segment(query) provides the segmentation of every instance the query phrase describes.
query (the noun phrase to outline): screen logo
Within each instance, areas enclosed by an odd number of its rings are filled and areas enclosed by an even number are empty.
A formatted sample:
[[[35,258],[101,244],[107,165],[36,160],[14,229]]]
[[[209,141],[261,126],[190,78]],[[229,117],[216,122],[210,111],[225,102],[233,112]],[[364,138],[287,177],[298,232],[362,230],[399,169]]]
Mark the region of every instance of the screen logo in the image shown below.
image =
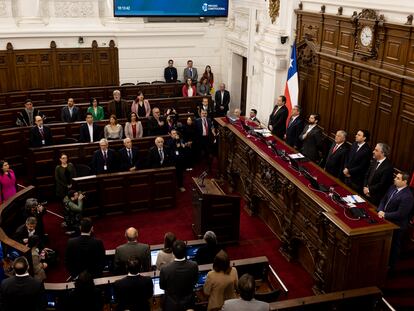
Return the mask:
[[[206,12],[207,12],[208,8],[208,4],[207,3],[203,3],[202,8],[203,11]]]

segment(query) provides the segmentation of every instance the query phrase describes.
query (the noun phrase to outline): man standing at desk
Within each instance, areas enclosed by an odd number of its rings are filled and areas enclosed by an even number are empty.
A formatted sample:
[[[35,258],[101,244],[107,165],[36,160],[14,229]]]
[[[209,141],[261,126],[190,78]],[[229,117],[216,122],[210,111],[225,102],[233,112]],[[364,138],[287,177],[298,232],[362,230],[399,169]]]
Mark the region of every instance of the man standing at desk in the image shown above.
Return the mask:
[[[164,70],[164,74],[165,82],[170,83],[178,82],[177,81],[177,70],[173,65],[174,63],[172,59],[171,58],[168,62],[168,68],[167,66]]]
[[[95,151],[93,156],[92,163],[92,170],[94,174],[101,174],[110,173],[116,171],[116,158],[115,151],[111,149],[108,149],[108,141],[104,138],[99,141],[100,149]]]
[[[43,124],[43,120],[41,116],[36,116],[35,119],[36,126],[32,127],[31,131],[30,132],[30,146],[33,147],[41,147],[45,146],[52,145],[53,141],[50,129],[49,128],[44,126]]]
[[[79,121],[79,108],[75,106],[75,103],[73,98],[69,98],[67,104],[67,106],[63,107],[61,113],[61,118],[62,122],[72,122]]]
[[[277,99],[276,104],[270,116],[269,115],[268,127],[271,132],[275,135],[281,139],[283,139],[285,134],[286,134],[286,123],[289,112],[285,104],[286,104],[286,97],[282,95],[280,95]]]

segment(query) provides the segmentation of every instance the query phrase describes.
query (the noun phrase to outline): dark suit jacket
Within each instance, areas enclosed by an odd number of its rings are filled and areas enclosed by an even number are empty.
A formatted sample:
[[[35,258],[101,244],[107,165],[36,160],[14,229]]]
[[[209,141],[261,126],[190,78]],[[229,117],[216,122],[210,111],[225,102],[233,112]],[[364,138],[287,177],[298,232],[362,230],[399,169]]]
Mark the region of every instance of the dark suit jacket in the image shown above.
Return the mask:
[[[333,176],[337,178],[341,178],[340,177],[344,173],[342,173],[344,166],[345,160],[349,150],[349,146],[345,141],[333,154],[333,150],[336,144],[334,142],[333,144],[329,150],[325,166],[325,170]]]
[[[81,271],[87,270],[95,278],[101,276],[105,263],[105,250],[102,241],[87,235],[81,235],[81,236],[69,239],[66,250],[65,259],[65,265],[71,276],[75,277],[79,275]]]
[[[4,280],[1,284],[0,297],[0,310],[5,311],[12,311],[25,310],[40,311],[46,309],[46,302],[45,291],[43,283],[29,276],[19,277],[13,276]]]
[[[197,135],[199,139],[203,137],[203,127],[202,120],[203,119],[199,118],[195,120],[195,124],[196,134]],[[211,138],[213,134],[212,133],[212,129],[214,128],[213,123],[211,119],[207,117],[208,131],[208,138]]]
[[[107,150],[107,158],[106,162],[107,170],[105,171],[104,169],[105,161],[103,157],[102,151],[99,149],[94,152],[94,153],[91,166],[93,174],[101,174],[115,172],[117,169],[117,162],[116,155],[114,150],[110,149]]]
[[[226,90],[224,90],[223,99],[223,101],[221,101],[221,92],[219,89],[215,94],[215,108],[216,116],[225,116],[227,113],[229,109],[230,97],[230,93]],[[223,106],[224,108],[222,111],[219,106]]]
[[[120,274],[124,274],[127,272],[125,267],[128,260],[131,256],[138,258],[141,264],[141,272],[151,271],[151,256],[150,249],[149,245],[141,243],[135,242],[128,242],[124,244],[117,247],[115,251],[115,256],[114,261],[115,271]]]
[[[275,135],[281,139],[283,139],[285,134],[286,134],[286,121],[289,113],[287,108],[284,104],[277,112],[275,116],[275,111],[277,110],[278,106],[276,105],[273,110],[269,117],[269,120],[268,125],[271,125],[273,128],[271,133]]]
[[[80,135],[79,142],[87,143],[90,142],[90,137],[87,123],[83,123],[80,128]],[[93,141],[99,141],[102,137],[102,133],[100,128],[98,124],[94,123],[93,124]]]
[[[286,143],[291,146],[299,150],[302,144],[301,139],[300,141],[299,137],[302,132],[304,127],[304,123],[300,116],[299,116],[290,124],[289,124],[286,130]]]
[[[124,146],[119,152],[120,158],[120,170],[123,171],[127,171],[131,168],[133,167],[138,168],[138,149],[134,147],[133,146],[131,150],[132,154],[132,160],[131,162],[128,156],[127,150]]]
[[[24,239],[28,239],[29,238],[29,234],[27,228],[25,224],[22,224],[17,228],[15,233],[14,236],[14,240],[15,240],[22,244],[27,244],[23,242]],[[43,247],[42,238],[43,238],[42,234],[36,227],[34,235],[35,233],[35,235],[39,236],[40,240],[39,247],[37,248],[42,249]]]
[[[358,151],[358,145],[355,141],[352,145],[347,158],[344,168],[347,168],[349,172],[351,181],[355,186],[357,191],[361,191],[366,173],[369,168],[371,159],[372,159],[372,154],[371,149],[367,143],[363,144]]]
[[[193,290],[198,278],[198,267],[197,263],[187,260],[183,261],[174,261],[161,267],[160,276],[160,288],[165,290],[165,301],[163,310],[170,311],[176,311],[186,310],[194,305],[194,295]]]
[[[68,106],[64,106],[62,109],[61,114],[61,118],[62,122],[72,122],[79,121],[80,117],[80,112],[78,107],[74,106],[73,107],[72,112],[72,116],[70,116],[69,108]]]
[[[156,168],[165,167],[169,166],[174,165],[173,160],[173,158],[171,154],[171,151],[165,144],[163,148],[164,156],[164,160],[162,164],[159,162],[161,161],[158,149],[156,146],[151,147],[148,152],[147,163],[147,167],[150,168]]]
[[[403,230],[407,228],[410,217],[409,216],[414,204],[414,198],[412,192],[408,186],[402,189],[393,195],[396,189],[395,185],[392,185],[386,194],[382,199],[378,207],[378,211],[385,211],[385,219],[390,221],[401,227]],[[391,196],[393,197],[390,199]]]
[[[390,186],[393,182],[393,167],[389,159],[387,157],[376,170],[377,163],[376,159],[372,161],[369,169],[365,177],[364,186],[368,186],[370,197],[366,198],[373,204],[378,205]]]
[[[116,300],[118,304],[116,310],[121,311],[127,310],[136,311],[147,311],[151,310],[149,300],[153,295],[153,284],[151,278],[144,276],[139,275],[135,276],[127,276],[119,280],[114,283],[115,294]]]
[[[49,128],[45,126],[43,126],[43,134],[44,132],[43,139],[40,133],[39,128],[35,126],[31,128],[30,135],[30,146],[33,147],[39,147],[51,145],[53,144],[53,140],[51,132]],[[46,144],[42,144],[42,140],[44,140]]]
[[[164,121],[164,125],[163,126],[159,126],[158,122],[154,117],[150,117],[148,120],[147,127],[148,125],[148,136],[159,136],[166,135],[168,132],[168,128],[167,123],[164,117],[160,116],[160,121]]]
[[[322,130],[317,126],[314,127],[307,135],[305,139],[303,139],[303,136],[306,132],[309,126],[310,125],[306,125],[303,130],[301,136],[300,134],[299,138],[302,142],[302,144],[301,153],[307,157],[311,160],[317,163],[320,159],[319,151],[321,147],[323,139],[323,137]]]
[[[108,102],[108,117],[113,114],[117,116],[118,119],[123,118],[128,118],[128,116],[130,112],[130,106],[126,100],[121,99],[120,102],[115,102],[115,100],[112,100]],[[120,112],[118,115],[116,112],[116,105],[120,105]]]
[[[166,82],[176,82],[177,80],[177,69],[174,67],[166,67],[164,70],[164,77]]]

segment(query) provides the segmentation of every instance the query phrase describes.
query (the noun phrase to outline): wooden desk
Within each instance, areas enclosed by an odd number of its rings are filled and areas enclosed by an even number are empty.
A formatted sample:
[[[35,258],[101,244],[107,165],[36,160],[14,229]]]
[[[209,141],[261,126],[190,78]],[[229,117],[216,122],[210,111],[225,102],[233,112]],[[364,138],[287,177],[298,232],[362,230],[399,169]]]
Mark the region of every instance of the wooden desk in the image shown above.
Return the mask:
[[[217,118],[220,133],[219,144],[219,171],[222,177],[230,182],[243,196],[251,213],[258,214],[282,242],[281,252],[289,260],[298,260],[315,280],[314,291],[320,293],[370,286],[382,286],[385,281],[393,229],[398,228],[393,224],[377,218],[373,206],[366,204],[369,215],[378,223],[371,224],[363,220],[349,220],[345,209],[337,205],[325,194],[311,190],[306,179],[273,154],[266,145],[259,140],[248,136],[240,126],[230,124],[223,118]],[[339,181],[334,179],[312,163],[305,163],[309,170],[318,177],[318,181],[327,179],[340,195],[354,193]],[[294,151],[278,139],[277,146],[290,154]]]
[[[175,167],[165,167],[167,168],[152,169],[97,175],[73,178],[73,188],[81,191],[86,192],[85,208],[83,214],[84,216],[101,215],[109,213],[115,213],[128,212],[132,210],[147,209],[174,208],[176,203],[176,172]]]
[[[235,195],[227,195],[220,187],[214,179],[204,179],[203,184],[196,178],[193,178],[193,219],[194,223],[192,225],[193,231],[197,238],[202,238],[205,232],[210,230],[216,233],[219,243],[234,243],[239,241],[240,225],[240,197]]]

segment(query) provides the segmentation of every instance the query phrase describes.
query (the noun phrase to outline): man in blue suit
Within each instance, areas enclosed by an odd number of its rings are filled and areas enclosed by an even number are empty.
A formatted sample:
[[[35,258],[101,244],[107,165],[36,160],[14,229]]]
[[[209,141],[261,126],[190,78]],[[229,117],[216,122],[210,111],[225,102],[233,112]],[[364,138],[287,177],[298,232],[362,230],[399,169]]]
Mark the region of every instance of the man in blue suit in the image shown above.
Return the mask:
[[[402,237],[408,226],[409,216],[414,204],[414,197],[408,185],[410,176],[406,173],[401,172],[396,175],[394,179],[394,185],[391,186],[386,194],[381,201],[378,207],[378,216],[394,223],[401,228],[394,230],[389,263],[390,269],[393,269],[398,258]]]

